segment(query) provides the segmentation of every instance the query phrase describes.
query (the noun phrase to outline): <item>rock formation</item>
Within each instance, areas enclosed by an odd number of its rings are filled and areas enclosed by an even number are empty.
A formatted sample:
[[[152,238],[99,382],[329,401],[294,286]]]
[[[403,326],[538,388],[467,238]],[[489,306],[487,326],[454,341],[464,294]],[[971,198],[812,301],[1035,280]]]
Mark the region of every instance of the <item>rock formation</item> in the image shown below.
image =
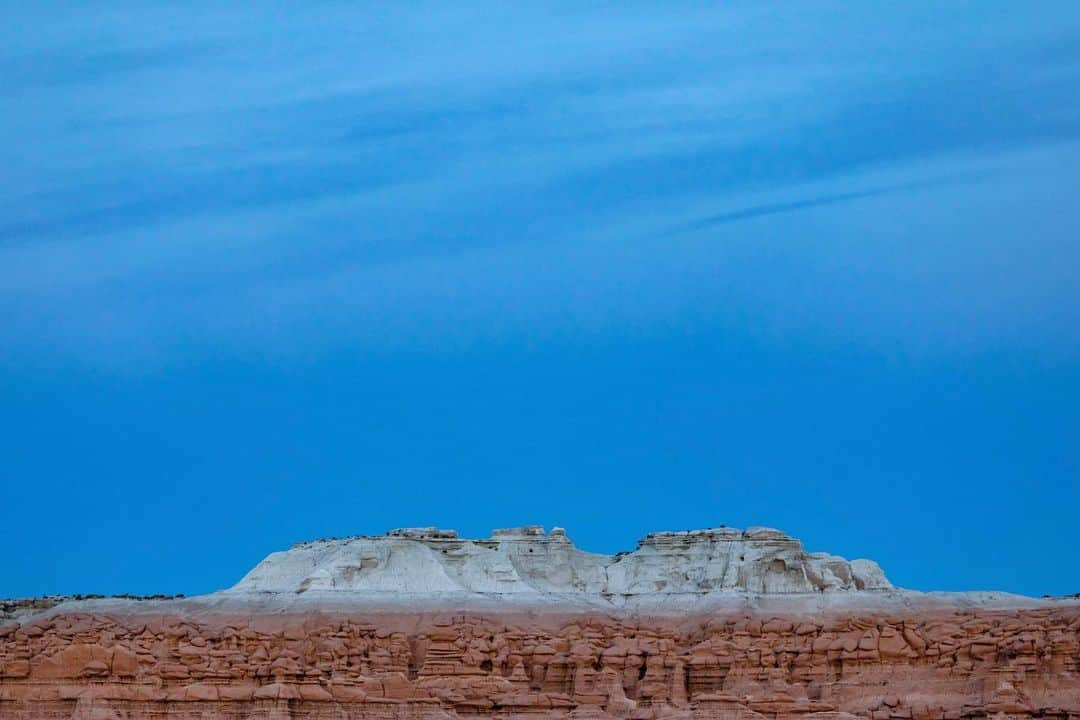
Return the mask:
[[[230,590],[236,592],[304,593],[313,591],[414,598],[488,596],[516,602],[571,602],[575,603],[653,605],[736,592],[759,594],[891,589],[879,566],[868,560],[849,561],[833,555],[805,552],[800,542],[772,528],[751,528],[745,531],[726,528],[684,532],[661,532],[647,535],[633,552],[609,556],[580,551],[559,527],[546,536],[541,526],[496,530],[487,540],[460,539],[455,531],[426,528],[395,529],[385,536],[366,536],[298,544],[288,551],[270,555]]]
[[[462,540],[450,531],[404,530],[385,536],[307,543],[270,556],[231,589],[203,597],[167,600],[99,600],[64,603],[7,619],[0,626],[0,719],[71,718],[90,720],[149,718],[516,718],[722,718],[726,720],[981,720],[988,717],[1080,719],[1080,603],[988,594],[927,595],[892,588],[874,563],[805,552],[799,543],[772,529],[649,534],[632,552],[611,557],[580,552],[560,532],[528,528],[501,532],[486,540]]]

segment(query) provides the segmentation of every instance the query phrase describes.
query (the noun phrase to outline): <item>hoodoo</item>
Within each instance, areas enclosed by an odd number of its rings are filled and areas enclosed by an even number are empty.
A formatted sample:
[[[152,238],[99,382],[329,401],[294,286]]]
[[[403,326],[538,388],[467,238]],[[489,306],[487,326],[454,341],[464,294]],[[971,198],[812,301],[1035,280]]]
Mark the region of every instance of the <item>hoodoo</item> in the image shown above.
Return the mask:
[[[0,719],[274,718],[354,719],[541,718],[719,718],[735,720],[982,720],[987,717],[1080,719],[1080,604],[1075,600],[1034,599],[999,593],[921,593],[892,587],[876,563],[813,552],[780,531],[761,528],[652,533],[629,552],[609,556],[578,550],[563,531],[529,527],[496,531],[487,539],[463,539],[451,530],[404,528],[387,534],[308,542],[271,554],[230,589],[195,598],[10,603],[0,626]]]

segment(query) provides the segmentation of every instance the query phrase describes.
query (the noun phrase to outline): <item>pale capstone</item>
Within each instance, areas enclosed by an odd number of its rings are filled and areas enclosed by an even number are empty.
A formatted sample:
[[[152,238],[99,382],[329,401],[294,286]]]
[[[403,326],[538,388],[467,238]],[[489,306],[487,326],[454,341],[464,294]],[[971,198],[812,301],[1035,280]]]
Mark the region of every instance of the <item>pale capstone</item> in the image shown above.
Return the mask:
[[[610,556],[582,551],[574,546],[560,527],[546,535],[540,526],[496,530],[489,539],[460,539],[455,531],[426,528],[397,529],[384,536],[365,536],[297,544],[290,550],[271,554],[232,588],[229,592],[305,593],[311,591],[345,591],[362,595],[387,593],[416,597],[464,596],[475,595],[523,600],[547,597],[569,597],[581,600],[618,598],[636,600],[707,596],[728,593],[764,595],[832,593],[888,590],[892,588],[881,569],[870,560],[850,560],[824,553],[807,553],[800,542],[775,529],[755,527],[743,531],[725,527],[692,531],[651,533],[641,540],[634,551]]]

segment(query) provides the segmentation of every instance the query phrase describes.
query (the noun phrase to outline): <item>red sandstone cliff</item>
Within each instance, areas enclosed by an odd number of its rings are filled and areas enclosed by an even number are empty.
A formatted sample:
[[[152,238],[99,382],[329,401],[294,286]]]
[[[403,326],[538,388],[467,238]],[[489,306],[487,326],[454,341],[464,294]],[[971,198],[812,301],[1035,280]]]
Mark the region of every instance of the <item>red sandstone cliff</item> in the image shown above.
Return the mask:
[[[768,612],[715,608],[708,612],[629,613],[500,606],[485,612],[378,611],[362,606],[326,611],[313,601],[302,611],[284,611],[240,597],[226,604],[173,602],[63,605],[0,626],[0,719],[50,718],[108,720],[127,718],[336,718],[560,717],[784,719],[959,720],[963,718],[1052,718],[1080,720],[1080,605],[1068,602],[1033,603],[1024,608],[861,608],[857,601],[840,610]]]
[[[1055,609],[819,617],[708,617],[629,620],[602,616],[435,616],[399,615],[226,617],[114,616],[65,612],[0,630],[0,718],[20,718],[263,717],[434,717],[484,715],[659,717],[790,717],[839,712],[879,720],[955,720],[988,716],[1080,718],[1080,607]]]

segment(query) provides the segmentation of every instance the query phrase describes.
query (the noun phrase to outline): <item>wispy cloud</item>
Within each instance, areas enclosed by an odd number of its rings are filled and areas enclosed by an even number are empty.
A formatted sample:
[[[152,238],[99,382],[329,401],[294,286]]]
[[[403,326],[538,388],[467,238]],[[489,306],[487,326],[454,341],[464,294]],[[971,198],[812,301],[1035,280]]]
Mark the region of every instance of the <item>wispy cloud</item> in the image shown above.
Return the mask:
[[[913,192],[968,211],[1004,191],[1000,175],[975,187],[933,179],[983,171],[988,162],[1051,146],[1068,153],[1079,133],[1080,15],[1071,5],[1006,12],[984,4],[919,2],[885,7],[807,6],[779,8],[752,3],[597,9],[475,3],[400,7],[230,8],[200,3],[180,9],[100,5],[73,9],[41,34],[15,32],[57,18],[40,8],[22,8],[0,37],[0,133],[0,327],[15,352],[69,351],[98,332],[131,349],[150,342],[181,353],[186,341],[235,330],[238,338],[263,322],[276,333],[291,323],[313,346],[334,342],[288,309],[296,304],[331,321],[338,333],[371,338],[363,324],[378,321],[378,337],[412,336],[393,309],[396,301],[441,303],[442,281],[423,270],[434,259],[479,285],[454,316],[463,328],[494,311],[484,303],[547,302],[603,252],[613,288],[635,282],[626,258],[654,252],[653,267],[671,270],[704,259],[683,243],[654,243],[672,232],[703,231],[795,214],[816,222],[826,208],[834,244],[848,244],[838,212],[863,223],[861,207],[904,207]],[[959,242],[957,233],[994,233],[972,219],[960,224],[926,212],[912,238],[930,247]],[[627,314],[635,307],[681,307],[674,284],[657,277],[632,294],[609,296]],[[511,291],[484,271],[497,255],[560,271],[524,273]],[[1022,161],[1028,185],[1054,187],[1077,180],[1074,167]],[[890,300],[868,283],[857,301],[867,307],[888,307]],[[1065,289],[1039,304],[1063,307],[1074,299]],[[1015,295],[1006,295],[998,316],[1015,313]],[[1075,211],[1063,209],[1062,228],[1076,227]],[[956,297],[955,318],[977,307]],[[215,313],[189,313],[212,297]],[[714,254],[706,262],[754,262]],[[382,284],[365,286],[354,278],[375,276]],[[832,322],[826,309],[809,324]],[[1004,244],[1027,253],[1016,236]],[[757,302],[749,289],[735,301]]]
[[[793,201],[764,203],[715,214],[678,226],[671,231],[675,233],[693,232],[728,224],[773,215],[784,214],[819,207],[843,204],[865,199],[881,197],[899,193],[938,187],[949,183],[949,180],[908,183],[857,191],[823,194]],[[950,182],[958,182],[957,178]]]

